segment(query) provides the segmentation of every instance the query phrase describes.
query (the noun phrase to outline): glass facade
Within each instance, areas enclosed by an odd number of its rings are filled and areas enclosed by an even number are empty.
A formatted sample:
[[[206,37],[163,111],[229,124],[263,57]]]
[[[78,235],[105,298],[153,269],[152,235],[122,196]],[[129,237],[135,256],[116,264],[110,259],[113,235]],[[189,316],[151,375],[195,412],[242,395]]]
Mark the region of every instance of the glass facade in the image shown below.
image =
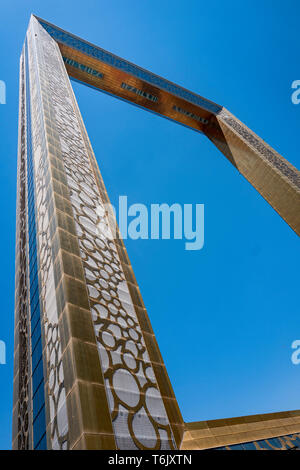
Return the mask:
[[[276,438],[272,438],[263,440],[259,440],[251,442],[231,445],[217,448],[215,450],[300,450],[300,434],[290,434],[292,435],[281,436]]]
[[[15,351],[14,423],[13,448],[18,449],[171,449],[179,447],[183,432],[183,422],[122,240],[106,236],[116,224],[103,208],[108,198],[70,83],[65,64],[98,79],[95,68],[81,65],[79,60],[65,60],[56,43],[33,16],[27,32],[22,58],[24,72],[21,76],[25,99],[19,124],[26,129],[26,146],[19,140],[19,148],[24,159],[25,180],[18,168],[19,185],[26,195],[24,206],[26,213],[26,253],[24,279],[29,287],[21,292],[29,311],[24,312],[28,335],[23,345],[28,373],[27,393],[20,394],[17,381],[19,361],[24,358],[19,349]],[[23,405],[26,405],[26,441],[19,417]],[[16,321],[16,335],[20,325]]]
[[[295,200],[299,200],[299,172],[243,125],[222,107],[88,43],[32,15],[21,57],[20,76],[17,217],[16,245],[15,346],[13,424],[13,449],[97,449],[160,450],[177,449],[182,446],[185,432],[188,436],[187,444],[195,445],[192,434],[184,423],[124,244],[118,232],[116,238],[111,237],[117,222],[105,209],[109,199],[70,82],[69,77],[205,134],[261,193],[297,232],[300,222]],[[298,444],[298,438],[289,435],[282,438],[238,444],[236,448],[278,446],[284,440]],[[266,175],[273,183],[266,197],[261,180]],[[260,164],[265,171],[255,172]]]
[[[46,441],[46,427],[44,385],[43,356],[43,348],[41,330],[40,292],[39,285],[37,249],[36,216],[36,205],[34,183],[34,174],[32,150],[31,115],[28,57],[28,43],[26,39],[25,55],[26,71],[26,100],[27,122],[27,196],[28,218],[28,253],[29,263],[30,309],[31,345],[32,394],[33,448],[42,450],[47,448]]]
[[[65,44],[101,61],[129,73],[133,76],[146,81],[160,88],[170,92],[210,111],[217,113],[221,111],[222,107],[191,92],[154,74],[110,53],[83,40],[54,26],[43,20],[39,19],[40,23],[51,36],[57,41]]]

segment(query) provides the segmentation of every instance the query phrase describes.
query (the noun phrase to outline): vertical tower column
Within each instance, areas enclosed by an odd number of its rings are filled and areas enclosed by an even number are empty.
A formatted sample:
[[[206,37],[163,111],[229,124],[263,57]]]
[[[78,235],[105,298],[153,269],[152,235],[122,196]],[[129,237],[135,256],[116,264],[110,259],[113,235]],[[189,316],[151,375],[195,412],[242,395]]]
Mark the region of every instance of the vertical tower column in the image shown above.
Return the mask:
[[[37,243],[44,371],[47,447],[55,449],[163,449],[180,448],[183,432],[183,421],[122,240],[112,236],[117,221],[105,210],[109,201],[74,95],[58,46],[33,16],[27,35],[30,84],[31,119],[36,208]]]
[[[14,379],[13,386],[14,390],[13,399],[13,441],[12,445],[13,449],[20,449],[25,450],[29,448],[30,444],[30,428],[29,424],[30,414],[30,404],[29,400],[30,390],[30,383],[29,379],[30,369],[29,342],[28,303],[28,289],[27,268],[28,264],[27,245],[27,224],[26,183],[26,160],[27,156],[26,147],[26,103],[25,80],[25,70],[24,47],[20,59],[19,111],[18,150],[17,188],[16,226],[15,271],[15,323],[14,346]]]
[[[300,236],[300,172],[277,152],[266,143],[231,113],[227,109],[223,108],[212,120],[212,125],[204,132],[207,136],[238,170],[253,186],[290,226]]]

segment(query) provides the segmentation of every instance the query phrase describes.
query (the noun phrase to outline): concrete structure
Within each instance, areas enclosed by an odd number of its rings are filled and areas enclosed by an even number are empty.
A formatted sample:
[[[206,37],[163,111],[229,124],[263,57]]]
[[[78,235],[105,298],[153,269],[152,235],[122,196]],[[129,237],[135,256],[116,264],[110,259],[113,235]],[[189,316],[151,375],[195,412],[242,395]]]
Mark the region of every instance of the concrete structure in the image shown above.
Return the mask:
[[[20,90],[16,259],[14,404],[13,413],[13,449],[173,449],[192,445],[195,449],[193,425],[185,426],[173,391],[124,245],[119,235],[114,240],[111,235],[115,222],[114,216],[104,209],[109,200],[70,84],[69,77],[113,95],[205,134],[270,203],[299,235],[300,231],[300,179],[298,171],[222,107],[121,59],[32,15],[26,36],[20,63]]]

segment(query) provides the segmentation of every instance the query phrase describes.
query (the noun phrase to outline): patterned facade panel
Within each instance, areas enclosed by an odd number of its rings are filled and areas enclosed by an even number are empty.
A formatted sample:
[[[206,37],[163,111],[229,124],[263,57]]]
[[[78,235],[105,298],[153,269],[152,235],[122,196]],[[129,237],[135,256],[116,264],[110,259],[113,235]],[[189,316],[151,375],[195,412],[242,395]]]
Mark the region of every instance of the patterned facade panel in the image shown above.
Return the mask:
[[[223,120],[248,144],[264,159],[280,172],[294,185],[300,190],[300,172],[288,162],[280,155],[271,148],[260,139],[249,129],[235,118],[233,115],[229,114],[227,110],[222,110],[222,112],[218,114],[218,119]]]
[[[52,191],[46,140],[44,117],[44,97],[47,92],[44,88],[44,73],[43,64],[32,22],[27,34],[29,58],[30,92],[31,104],[33,167],[34,165],[37,223],[37,233],[40,285],[40,297],[43,333],[45,340],[44,361],[40,361],[40,369],[44,368],[46,372],[45,383],[46,393],[49,400],[48,407],[49,434],[48,438],[50,447],[54,449],[63,449],[68,447],[68,424],[61,344],[58,323],[58,312],[53,262],[54,254],[51,239],[51,228],[50,224],[51,214],[51,207],[49,203]]]
[[[31,114],[29,77],[28,54],[28,44],[26,39],[24,52],[25,56],[26,78],[26,91],[27,155],[27,216],[28,260],[27,269],[29,285],[29,313],[30,335],[31,369],[31,402],[32,412],[30,416],[32,420],[32,447],[35,449],[47,449],[46,436],[45,395],[44,378],[43,347],[40,300],[39,275],[39,266],[37,252],[36,210],[35,178],[33,164]]]
[[[27,242],[27,215],[26,192],[26,160],[27,156],[26,145],[26,102],[25,79],[25,65],[24,50],[23,50],[20,63],[20,88],[18,159],[17,203],[16,244],[16,273],[15,296],[15,364],[19,365],[14,369],[13,432],[13,449],[29,450],[31,437],[30,426],[30,356],[29,352],[30,344],[28,313],[28,284],[27,267],[28,263]]]
[[[131,103],[144,109],[203,133],[222,151],[229,160],[290,226],[300,236],[300,172],[224,108],[133,64],[79,38],[41,19],[37,19],[59,45],[61,51],[65,61],[68,74],[75,80]]]
[[[246,126],[228,111],[224,108],[214,119],[214,125],[204,131],[207,136],[238,170],[266,200],[273,208],[290,226],[300,236],[300,171],[292,165],[268,145]]]
[[[140,294],[124,244],[119,235],[115,218],[107,206],[109,199],[70,84],[68,74],[92,86],[95,80],[111,79],[117,74],[123,95],[111,90],[113,94],[147,109],[141,100],[148,101],[149,110],[161,101],[163,108],[161,115],[204,132],[207,136],[291,226],[299,234],[300,172],[259,138],[225,109],[213,103],[55,27],[32,16],[21,58],[19,121],[15,302],[15,336],[13,422],[13,449],[81,449],[92,448],[165,450],[180,447],[184,430],[182,418]],[[228,446],[221,449],[299,449],[300,438],[297,433],[284,436]],[[209,447],[220,445],[212,435]],[[89,80],[81,76],[82,71],[89,75]],[[127,75],[130,83],[121,80]],[[104,71],[97,70],[99,62]],[[181,100],[188,102],[188,110]],[[190,440],[191,446],[200,445]]]
[[[119,449],[168,449],[176,446],[165,406],[149,356],[143,333],[139,321],[112,232],[112,223],[108,216],[99,189],[90,154],[92,150],[88,146],[81,118],[58,46],[40,25],[38,33],[49,83],[49,90],[54,108],[56,127],[59,137],[72,208],[89,297],[90,310],[93,321],[99,356],[105,382],[107,400],[109,404],[116,442]]]

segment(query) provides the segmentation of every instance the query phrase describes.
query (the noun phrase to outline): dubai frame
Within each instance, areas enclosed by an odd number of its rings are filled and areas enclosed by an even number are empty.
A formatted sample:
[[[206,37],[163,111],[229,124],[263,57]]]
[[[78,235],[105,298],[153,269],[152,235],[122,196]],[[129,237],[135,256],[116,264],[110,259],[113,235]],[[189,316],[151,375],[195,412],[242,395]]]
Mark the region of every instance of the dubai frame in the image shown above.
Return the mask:
[[[107,233],[115,222],[104,206],[109,200],[69,79],[78,81],[205,134],[271,205],[299,236],[300,234],[300,172],[258,137],[224,108],[81,39],[35,16],[31,17],[20,61],[20,80],[16,259],[15,328],[13,426],[13,449],[153,449],[256,448],[292,448],[299,447],[300,415],[298,411],[194,423],[184,423],[162,358],[122,239],[110,240],[97,230],[99,223]]]

